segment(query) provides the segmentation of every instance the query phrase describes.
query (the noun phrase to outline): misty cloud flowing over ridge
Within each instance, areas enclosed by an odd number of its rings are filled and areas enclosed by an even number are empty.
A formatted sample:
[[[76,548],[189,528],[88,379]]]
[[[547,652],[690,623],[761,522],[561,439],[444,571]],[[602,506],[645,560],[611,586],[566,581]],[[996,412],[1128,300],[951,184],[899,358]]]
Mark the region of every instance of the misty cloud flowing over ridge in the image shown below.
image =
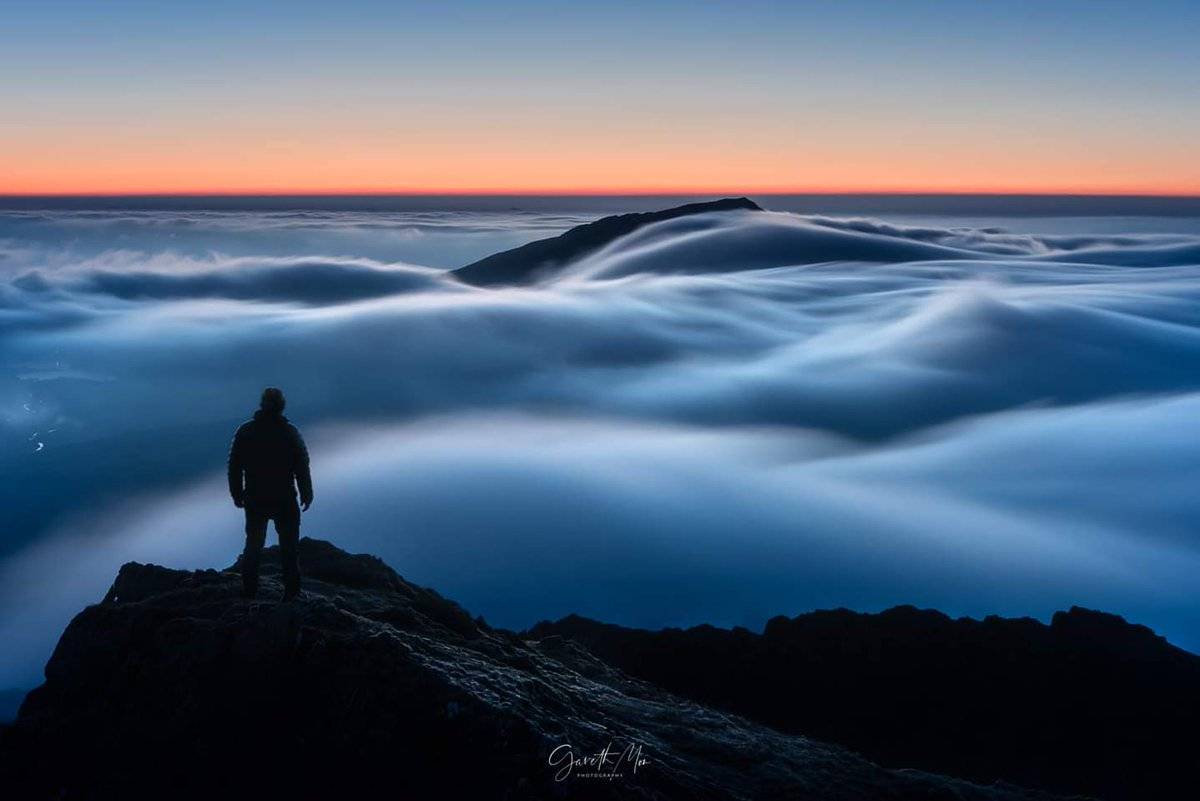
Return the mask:
[[[257,236],[253,214],[239,224],[252,234],[230,253],[171,247],[179,224],[161,221],[104,251],[100,236],[65,263],[62,244],[7,235],[0,260],[0,464],[6,476],[1,571],[36,577],[26,592],[48,593],[46,627],[101,592],[120,561],[157,559],[193,566],[229,563],[240,546],[240,524],[219,483],[228,436],[266,383],[284,386],[313,447],[319,499],[305,531],[382,555],[409,578],[433,585],[496,622],[517,627],[571,610],[646,626],[709,622],[758,625],[768,615],[825,606],[872,608],[913,601],[961,613],[1039,614],[1080,602],[1127,614],[1194,648],[1200,601],[1192,589],[1200,544],[1200,439],[1191,433],[1200,407],[1200,236],[1189,233],[1009,232],[1002,226],[936,226],[765,213],[722,213],[648,226],[524,289],[477,290],[388,249],[386,228],[360,252],[325,249],[352,241],[333,221],[312,253],[238,251]],[[21,622],[30,597],[13,590],[0,599],[0,628],[29,642],[28,654],[0,669],[0,683],[36,665],[47,637]],[[57,591],[52,565],[73,558],[62,537],[89,537],[84,521],[96,521],[96,548],[70,590]],[[504,246],[538,236],[549,220],[524,220],[515,233],[467,219],[463,235]]]
[[[25,273],[11,282],[13,288],[32,294],[42,293],[50,300],[70,300],[80,295],[108,296],[120,300],[184,300],[210,298],[270,302],[297,302],[316,305],[344,302],[421,290],[430,291],[453,288],[439,279],[443,271],[405,265],[379,265],[368,260],[330,259],[243,258],[236,259],[212,259],[202,266],[176,263],[171,270],[120,269],[111,267],[73,271],[49,275],[36,271]]]
[[[243,256],[271,256],[301,258],[341,256],[387,263],[403,262],[448,268],[532,239],[553,234],[591,219],[589,215],[574,213],[548,214],[496,211],[331,212],[318,210],[262,211],[151,210],[77,211],[54,209],[17,210],[0,208],[0,276],[14,276],[25,270],[72,267],[91,261],[162,261],[167,257],[203,260],[217,254],[232,258]]]

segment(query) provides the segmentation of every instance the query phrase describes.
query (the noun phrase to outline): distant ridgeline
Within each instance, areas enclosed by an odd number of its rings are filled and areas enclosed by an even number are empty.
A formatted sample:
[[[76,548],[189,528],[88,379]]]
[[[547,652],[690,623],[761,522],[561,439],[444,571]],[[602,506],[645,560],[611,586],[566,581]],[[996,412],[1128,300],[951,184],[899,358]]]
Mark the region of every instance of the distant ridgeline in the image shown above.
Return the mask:
[[[588,224],[575,227],[558,236],[531,242],[519,247],[493,254],[453,271],[453,275],[463,282],[479,286],[499,286],[528,284],[549,273],[558,266],[593,253],[619,238],[650,224],[692,215],[714,212],[745,210],[762,211],[762,207],[743,197],[689,204],[660,211],[609,216]]]

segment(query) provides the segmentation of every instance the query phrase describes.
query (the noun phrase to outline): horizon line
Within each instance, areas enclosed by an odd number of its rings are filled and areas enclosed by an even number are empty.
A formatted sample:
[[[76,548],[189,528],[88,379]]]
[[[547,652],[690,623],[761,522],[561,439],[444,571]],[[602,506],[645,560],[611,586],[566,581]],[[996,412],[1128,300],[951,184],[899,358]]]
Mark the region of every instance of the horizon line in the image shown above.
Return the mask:
[[[637,188],[541,189],[520,189],[504,190],[491,188],[458,190],[444,189],[352,190],[273,189],[255,190],[244,189],[183,191],[159,190],[109,191],[18,192],[0,191],[0,198],[94,198],[183,197],[301,197],[324,198],[351,197],[563,197],[720,196],[724,197],[757,196],[877,196],[881,197],[926,196],[968,197],[993,196],[1200,199],[1200,191],[1095,190],[989,189],[938,190],[934,189],[859,190],[824,188],[820,189],[774,188],[758,190],[743,188],[737,189]]]

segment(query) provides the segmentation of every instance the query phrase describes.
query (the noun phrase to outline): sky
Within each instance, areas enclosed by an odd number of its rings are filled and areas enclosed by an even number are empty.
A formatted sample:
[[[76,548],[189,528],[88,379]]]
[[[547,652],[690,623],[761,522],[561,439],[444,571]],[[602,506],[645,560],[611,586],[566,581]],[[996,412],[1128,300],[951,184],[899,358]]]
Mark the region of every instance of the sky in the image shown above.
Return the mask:
[[[0,0],[0,194],[180,192],[520,192],[891,191],[1200,194],[1200,3],[1171,0],[994,2],[936,0],[835,2],[412,2],[80,2]]]

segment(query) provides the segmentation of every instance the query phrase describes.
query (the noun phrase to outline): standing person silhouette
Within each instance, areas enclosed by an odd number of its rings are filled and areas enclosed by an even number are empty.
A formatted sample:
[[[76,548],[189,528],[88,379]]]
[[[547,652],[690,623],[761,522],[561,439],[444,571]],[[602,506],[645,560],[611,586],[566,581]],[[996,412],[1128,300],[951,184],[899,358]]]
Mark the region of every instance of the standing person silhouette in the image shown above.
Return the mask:
[[[242,424],[235,433],[228,457],[228,474],[229,488],[235,507],[244,508],[246,541],[242,561],[243,595],[253,599],[257,593],[260,556],[265,541],[268,522],[274,520],[280,547],[284,585],[283,601],[294,599],[300,591],[298,548],[301,509],[307,511],[314,500],[307,448],[297,428],[282,414],[286,404],[282,390],[269,386],[262,393],[259,409],[250,420]],[[301,505],[297,503],[297,486]]]

